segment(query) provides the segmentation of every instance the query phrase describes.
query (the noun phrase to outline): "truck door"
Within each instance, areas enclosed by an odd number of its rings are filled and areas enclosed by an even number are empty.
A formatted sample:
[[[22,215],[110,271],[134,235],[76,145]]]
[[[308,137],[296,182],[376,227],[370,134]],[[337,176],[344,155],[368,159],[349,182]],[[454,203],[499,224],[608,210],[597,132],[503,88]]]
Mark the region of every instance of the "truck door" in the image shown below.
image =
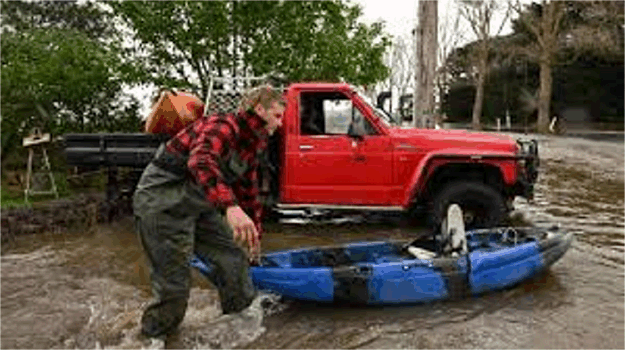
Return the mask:
[[[392,177],[392,152],[389,148],[390,140],[387,135],[377,135],[375,130],[349,98],[341,92],[302,92],[300,96],[299,117],[299,135],[293,139],[296,144],[289,147],[293,152],[288,156],[287,180],[283,201],[289,203],[303,203],[345,205],[382,205],[389,201],[388,195]],[[350,127],[363,127],[366,131],[362,138],[356,139],[347,135]]]
[[[353,105],[350,128],[357,129],[362,138],[358,138],[350,137],[353,154],[351,160],[351,168],[359,175],[353,180],[354,189],[359,195],[354,194],[355,198],[359,198],[361,204],[379,205],[391,203],[390,194],[393,176],[393,152],[390,137],[377,132],[358,105]]]

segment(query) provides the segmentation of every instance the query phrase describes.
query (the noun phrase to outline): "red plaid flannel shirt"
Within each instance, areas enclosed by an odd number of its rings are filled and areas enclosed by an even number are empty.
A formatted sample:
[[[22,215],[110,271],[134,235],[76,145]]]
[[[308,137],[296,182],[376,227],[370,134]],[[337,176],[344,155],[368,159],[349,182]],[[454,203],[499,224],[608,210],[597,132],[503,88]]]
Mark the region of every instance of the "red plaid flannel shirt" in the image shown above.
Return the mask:
[[[167,150],[173,154],[188,155],[188,170],[197,184],[203,187],[206,200],[217,208],[222,209],[238,204],[252,218],[260,233],[261,229],[262,205],[259,200],[258,173],[259,160],[257,156],[257,150],[266,150],[268,133],[264,127],[265,121],[255,114],[240,112],[236,114],[216,115],[201,118],[180,132],[167,143]],[[219,164],[219,160],[227,160],[234,152],[238,152],[241,159],[250,165],[248,170],[230,186],[226,181]]]

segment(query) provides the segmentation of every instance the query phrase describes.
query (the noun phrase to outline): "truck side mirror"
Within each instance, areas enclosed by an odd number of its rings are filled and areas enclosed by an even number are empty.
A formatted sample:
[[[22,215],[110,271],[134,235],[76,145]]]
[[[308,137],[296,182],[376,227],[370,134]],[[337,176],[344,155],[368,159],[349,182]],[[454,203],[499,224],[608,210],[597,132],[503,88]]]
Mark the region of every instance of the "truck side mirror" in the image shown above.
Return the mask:
[[[347,135],[352,138],[356,139],[360,141],[364,139],[364,135],[361,134],[356,131],[357,128],[354,128],[350,127]]]

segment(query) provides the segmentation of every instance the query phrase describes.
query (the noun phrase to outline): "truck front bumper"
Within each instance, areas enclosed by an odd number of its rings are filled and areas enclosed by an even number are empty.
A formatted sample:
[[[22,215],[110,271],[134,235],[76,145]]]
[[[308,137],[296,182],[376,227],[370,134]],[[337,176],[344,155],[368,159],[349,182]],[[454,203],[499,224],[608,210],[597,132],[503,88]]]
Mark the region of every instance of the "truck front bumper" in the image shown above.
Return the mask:
[[[517,143],[519,147],[517,154],[518,169],[517,180],[514,190],[514,195],[521,195],[529,200],[533,199],[534,191],[534,186],[537,180],[540,161],[538,153],[538,144],[537,140],[522,140],[518,139]]]

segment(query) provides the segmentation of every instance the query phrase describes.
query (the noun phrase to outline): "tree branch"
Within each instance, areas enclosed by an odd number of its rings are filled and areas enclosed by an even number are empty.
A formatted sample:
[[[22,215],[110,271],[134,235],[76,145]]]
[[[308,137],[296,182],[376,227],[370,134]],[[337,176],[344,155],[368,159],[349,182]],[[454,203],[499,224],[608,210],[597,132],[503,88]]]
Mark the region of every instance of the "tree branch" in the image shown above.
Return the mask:
[[[539,25],[534,21],[538,20],[534,17],[532,22],[529,18],[534,16],[529,12],[524,17],[524,12],[520,2],[516,0],[516,2],[513,6],[514,11],[517,12],[519,18],[534,35],[536,39],[540,46],[544,48],[545,45]]]
[[[501,24],[495,35],[495,36],[499,36],[504,26],[507,22],[510,15],[510,7],[507,7],[506,10],[504,17],[504,18],[501,22]]]

